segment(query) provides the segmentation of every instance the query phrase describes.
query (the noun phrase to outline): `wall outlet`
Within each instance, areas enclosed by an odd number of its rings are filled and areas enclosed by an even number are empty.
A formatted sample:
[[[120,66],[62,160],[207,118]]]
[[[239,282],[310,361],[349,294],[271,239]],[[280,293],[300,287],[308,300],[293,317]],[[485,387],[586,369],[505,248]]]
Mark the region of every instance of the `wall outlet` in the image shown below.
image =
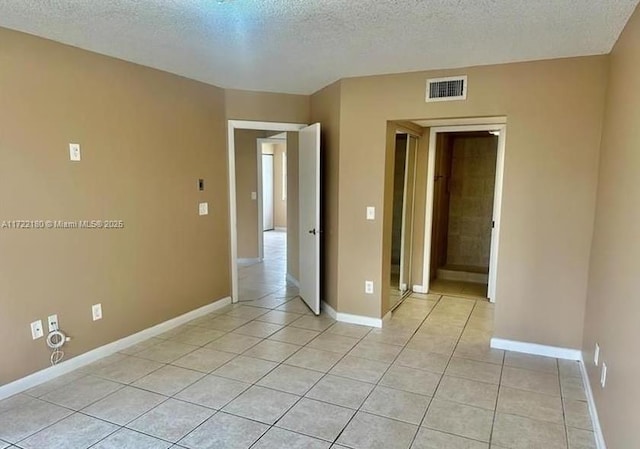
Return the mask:
[[[375,207],[369,206],[366,209],[366,219],[369,220],[375,220]]]
[[[101,320],[102,318],[102,309],[101,304],[96,304],[92,306],[92,315],[93,321]]]
[[[57,313],[48,317],[48,329],[50,333],[58,330],[59,329],[59,325]]]
[[[43,332],[43,325],[41,320],[39,320],[31,323],[31,327],[32,339],[35,340],[43,337],[44,333]]]
[[[601,373],[601,377],[600,381],[602,389],[603,388],[605,388],[606,383],[607,371],[607,367],[606,363],[603,362],[602,364]]]
[[[80,145],[75,143],[70,143],[69,146],[69,150],[70,160],[73,161],[80,161],[81,159]]]
[[[599,344],[597,343],[595,344],[594,359],[594,363],[597,367],[599,363],[600,349]]]
[[[368,294],[373,294],[374,292],[374,285],[373,281],[365,281],[365,293]]]
[[[199,215],[202,216],[204,215],[208,215],[208,203],[206,202],[202,202],[204,203],[199,203]]]

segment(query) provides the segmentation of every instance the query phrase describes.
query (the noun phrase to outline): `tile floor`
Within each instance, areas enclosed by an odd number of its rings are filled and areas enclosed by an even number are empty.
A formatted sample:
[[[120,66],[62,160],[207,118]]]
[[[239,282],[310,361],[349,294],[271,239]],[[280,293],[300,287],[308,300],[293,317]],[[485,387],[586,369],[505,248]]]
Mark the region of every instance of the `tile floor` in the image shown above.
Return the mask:
[[[412,295],[398,308],[382,330],[335,322],[324,314],[316,318],[286,284],[267,295],[231,305],[67,375],[0,402],[0,449],[15,447],[30,449],[151,449],[184,448],[192,449],[373,448],[453,449],[512,448],[577,449],[596,448],[578,363],[489,349],[493,323],[493,306],[484,300],[434,295]],[[268,269],[262,268],[264,277],[253,285],[271,289],[278,284],[268,280]]]
[[[437,278],[430,283],[430,292],[446,295],[449,295],[478,298],[487,298],[487,289],[488,287],[486,283],[480,283],[461,281],[456,281],[440,279]]]

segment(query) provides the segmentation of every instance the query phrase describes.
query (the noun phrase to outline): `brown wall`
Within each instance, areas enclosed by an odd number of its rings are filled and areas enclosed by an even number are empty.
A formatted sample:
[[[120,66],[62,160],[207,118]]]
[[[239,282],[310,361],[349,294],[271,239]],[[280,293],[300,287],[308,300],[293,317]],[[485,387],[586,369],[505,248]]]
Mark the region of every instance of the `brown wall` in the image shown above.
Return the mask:
[[[0,385],[49,366],[49,352],[43,339],[32,341],[28,323],[57,312],[62,328],[74,338],[65,348],[68,358],[126,336],[229,295],[229,243],[224,108],[223,90],[154,70],[5,29],[0,31],[0,220],[31,219],[45,220],[124,219],[124,230],[0,230],[0,337],[5,349],[0,367]],[[68,143],[82,144],[82,162],[69,162]],[[102,302],[104,318],[96,323],[91,320],[91,304]],[[210,214],[201,218],[197,213],[199,201],[209,201]],[[206,191],[198,192],[197,178],[205,178]]]
[[[497,137],[474,137],[456,136],[453,140],[453,149],[451,171],[449,221],[448,225],[447,264],[489,269],[491,239],[497,150]]]
[[[637,344],[640,339],[638,287],[640,276],[638,257],[640,253],[640,236],[638,225],[640,221],[640,126],[640,91],[637,87],[640,76],[640,9],[637,9],[624,30],[611,55],[607,101],[602,139],[597,209],[591,254],[590,275],[583,344],[584,358],[608,448],[640,448],[640,434],[638,430],[638,405],[640,401],[640,361]],[[606,389],[599,386],[600,368],[593,365],[593,353],[596,342],[601,346],[601,359],[609,366]]]
[[[340,112],[341,92],[341,85],[339,81],[315,93],[311,98],[311,122],[321,122],[321,165],[323,190],[322,207],[322,232],[321,237],[323,242],[322,267],[322,276],[323,282],[321,298],[334,308],[338,309],[338,285],[339,267],[338,263],[339,245],[339,221],[338,208],[339,198],[340,148],[341,116]]]
[[[236,214],[238,249],[237,258],[242,259],[255,259],[259,257],[259,244],[258,202],[252,198],[251,194],[258,191],[257,156],[257,139],[266,137],[266,131],[237,129],[233,132],[235,133],[236,179]]]
[[[310,115],[310,97],[302,95],[247,91],[243,90],[225,89],[225,99],[226,115],[227,119],[298,123],[308,123]]]
[[[606,78],[607,57],[598,56],[438,71],[347,79],[341,81],[340,187],[339,209],[340,219],[340,246],[339,269],[348,269],[351,275],[339,277],[340,312],[379,317],[388,309],[388,299],[380,281],[389,277],[383,249],[390,220],[365,221],[366,205],[375,205],[380,213],[385,202],[385,180],[387,120],[498,116],[508,116],[501,244],[499,254],[496,318],[496,337],[569,347],[579,347],[582,340],[582,326],[595,198],[599,144]],[[469,92],[467,101],[424,103],[425,79],[447,75],[468,74]],[[364,294],[365,279],[373,279],[378,293],[373,297]]]

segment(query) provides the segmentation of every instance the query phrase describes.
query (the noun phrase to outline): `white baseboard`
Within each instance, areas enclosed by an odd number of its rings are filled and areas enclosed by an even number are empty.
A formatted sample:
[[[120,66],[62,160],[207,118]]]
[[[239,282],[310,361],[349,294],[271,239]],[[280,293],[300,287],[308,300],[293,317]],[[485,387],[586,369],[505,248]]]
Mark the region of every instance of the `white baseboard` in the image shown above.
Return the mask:
[[[285,232],[287,231],[287,227],[275,227],[274,230],[277,231],[281,232]]]
[[[286,278],[286,280],[294,285],[299,288],[299,281],[294,277],[291,274],[287,273]]]
[[[262,259],[260,258],[238,258],[237,260],[237,264],[242,265],[246,265],[258,263],[262,261]]]
[[[336,310],[327,303],[325,301],[321,301],[321,311],[324,310],[332,319],[337,320],[337,314]]]
[[[413,292],[417,293],[421,293],[425,294],[428,293],[428,289],[425,289],[423,285],[413,285],[412,290]]]
[[[329,316],[337,321],[347,323],[367,326],[380,328],[382,327],[383,319],[345,313],[338,312],[334,309],[326,302],[322,301],[321,307]]]
[[[161,334],[201,316],[205,315],[221,308],[231,303],[231,297],[226,297],[194,310],[131,335],[74,357],[57,365],[49,367],[0,387],[0,400],[30,389],[36,386],[99,360],[150,338]]]
[[[586,391],[588,405],[593,427],[597,449],[606,449],[606,445],[600,423],[591,386],[585,364],[582,357],[580,361],[581,372]]]
[[[492,338],[490,344],[491,348],[511,351],[543,356],[552,357],[560,359],[573,360],[581,360],[582,358],[581,351],[577,349],[564,348],[560,347],[550,346],[518,341],[510,340],[499,338]]]

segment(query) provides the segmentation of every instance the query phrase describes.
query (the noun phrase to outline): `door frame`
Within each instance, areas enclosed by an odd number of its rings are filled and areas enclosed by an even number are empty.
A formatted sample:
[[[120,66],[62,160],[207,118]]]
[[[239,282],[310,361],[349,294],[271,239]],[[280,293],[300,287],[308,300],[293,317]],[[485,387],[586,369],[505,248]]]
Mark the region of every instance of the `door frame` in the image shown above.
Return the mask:
[[[238,292],[237,237],[237,216],[235,160],[235,129],[260,130],[282,132],[296,132],[309,125],[304,124],[281,122],[272,122],[237,120],[227,120],[228,173],[229,213],[230,257],[231,289],[231,297],[232,303],[238,303]]]
[[[401,225],[401,244],[400,267],[399,287],[402,293],[403,298],[411,292],[412,288],[411,278],[413,261],[413,245],[415,229],[414,230],[415,208],[415,193],[417,169],[417,159],[419,144],[419,138],[407,133],[407,137],[405,167],[405,174],[403,190],[402,220]],[[409,257],[409,279],[404,279],[405,249],[406,238],[407,196],[409,187],[411,188],[413,197],[411,207],[411,226],[410,249],[411,253]],[[408,185],[410,158],[411,138],[415,139],[413,171],[413,181],[411,186]],[[403,283],[406,287],[404,291],[402,289]],[[401,300],[398,305],[403,301]]]
[[[264,212],[263,208],[263,204],[262,163],[262,143],[280,143],[287,142],[287,139],[273,138],[257,138],[257,173],[258,177],[257,184],[258,219],[258,257],[261,262],[264,258],[264,233],[263,216]],[[274,196],[274,202],[276,200]],[[274,182],[275,184],[275,177]]]
[[[438,133],[481,131],[499,131],[496,164],[493,215],[494,226],[492,232],[489,269],[488,296],[491,303],[496,303],[496,291],[498,260],[498,253],[500,237],[505,152],[506,148],[506,132],[507,128],[506,121],[501,123],[468,125],[439,126],[430,128],[427,170],[427,184],[424,245],[423,264],[423,279],[422,292],[429,293],[430,284],[431,247],[435,182],[435,164],[437,137]]]

